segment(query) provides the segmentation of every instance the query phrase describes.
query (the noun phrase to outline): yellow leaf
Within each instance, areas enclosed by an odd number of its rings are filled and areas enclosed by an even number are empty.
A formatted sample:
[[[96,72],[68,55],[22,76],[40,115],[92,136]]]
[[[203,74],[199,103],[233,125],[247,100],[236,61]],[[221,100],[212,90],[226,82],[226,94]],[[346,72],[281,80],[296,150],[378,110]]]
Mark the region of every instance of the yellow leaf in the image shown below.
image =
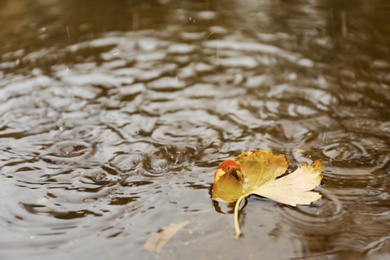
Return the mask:
[[[256,150],[251,152],[245,152],[236,157],[235,161],[231,160],[227,160],[221,163],[214,175],[214,182],[212,190],[212,199],[228,202],[233,202],[237,201],[235,208],[235,217],[236,237],[240,236],[240,229],[238,223],[238,209],[241,202],[247,197],[254,194],[269,198],[281,203],[293,206],[300,204],[307,205],[321,198],[320,194],[311,190],[318,186],[322,179],[322,163],[318,160],[309,165],[305,164],[292,173],[284,176],[282,176],[287,170],[289,162],[284,155],[278,154],[274,155],[271,150]]]
[[[254,194],[269,198],[281,203],[293,206],[300,204],[303,205],[307,205],[321,198],[321,195],[317,192],[310,191],[320,184],[322,177],[321,173],[322,169],[322,162],[318,160],[311,165],[305,164],[292,173],[277,179],[273,179],[262,185],[251,193]]]
[[[244,178],[241,171],[240,165],[232,160],[226,160],[220,165],[215,173],[214,178],[214,184],[212,190],[212,199],[227,202],[232,202],[237,201],[239,197],[243,195],[243,180]]]
[[[244,189],[243,193],[249,193],[262,185],[267,182],[285,173],[287,169],[288,165],[288,161],[284,155],[273,155],[272,151],[268,150],[260,151],[261,150],[256,150],[252,152],[246,152],[236,157],[236,161],[241,167],[242,171],[244,174]]]

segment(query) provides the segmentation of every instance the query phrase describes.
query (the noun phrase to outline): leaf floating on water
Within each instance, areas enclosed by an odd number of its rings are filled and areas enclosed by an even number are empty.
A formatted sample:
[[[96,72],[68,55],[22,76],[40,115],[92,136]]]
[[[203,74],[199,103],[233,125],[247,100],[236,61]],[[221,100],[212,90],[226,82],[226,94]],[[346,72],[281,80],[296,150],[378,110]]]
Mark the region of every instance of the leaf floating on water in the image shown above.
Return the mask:
[[[214,178],[214,183],[212,191],[212,200],[221,200],[227,202],[232,202],[237,201],[238,198],[243,195],[243,176],[241,170],[240,165],[234,161],[230,160],[225,160],[227,161],[222,162],[215,173]]]
[[[172,223],[166,228],[155,233],[151,234],[151,236],[146,240],[144,244],[144,248],[150,251],[160,253],[163,248],[169,241],[173,236],[188,224],[188,220],[180,223]]]
[[[314,161],[311,165],[305,164],[290,174],[284,175],[287,170],[289,162],[284,155],[277,154],[275,155],[269,150],[256,150],[251,152],[245,152],[236,157],[235,161],[229,160],[222,162],[216,171],[214,177],[214,182],[212,190],[212,199],[227,202],[236,202],[234,213],[235,217],[236,238],[240,237],[240,230],[238,222],[238,209],[241,202],[247,197],[253,194],[269,198],[278,202],[292,206],[303,205],[307,205],[321,198],[321,194],[310,190],[315,188],[321,183],[322,177],[322,162],[319,160]]]
[[[297,206],[298,204],[307,205],[321,198],[321,195],[317,192],[310,191],[319,185],[322,179],[321,171],[322,171],[322,162],[318,160],[311,165],[305,164],[301,167],[300,167],[292,173],[280,178],[271,180],[269,181],[252,192],[252,194],[255,194],[272,199],[278,202],[292,206]]]

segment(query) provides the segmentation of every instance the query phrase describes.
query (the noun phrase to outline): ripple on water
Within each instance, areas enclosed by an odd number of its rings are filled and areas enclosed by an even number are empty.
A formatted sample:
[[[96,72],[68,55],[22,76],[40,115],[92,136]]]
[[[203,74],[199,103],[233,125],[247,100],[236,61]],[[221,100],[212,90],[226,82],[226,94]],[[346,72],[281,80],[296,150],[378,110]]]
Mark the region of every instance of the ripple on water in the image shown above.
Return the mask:
[[[331,233],[337,231],[340,227],[341,222],[344,214],[342,202],[338,200],[338,198],[330,192],[320,187],[317,191],[322,194],[322,198],[310,206],[299,206],[296,208],[289,208],[287,207],[283,208],[283,214],[286,218],[285,221],[290,221],[294,222],[294,226],[303,226],[306,232],[311,233],[318,233],[318,231],[325,228],[327,232]]]
[[[71,141],[68,140],[55,143],[49,148],[49,152],[42,156],[44,161],[54,164],[59,164],[79,162],[81,160],[85,159],[93,150],[93,146],[85,142],[79,141]]]
[[[386,154],[388,146],[385,136],[381,136],[379,131],[372,135],[372,131],[365,131],[361,128],[356,131],[351,128],[348,133],[340,130],[323,132],[318,138],[323,140],[317,147],[322,154],[324,159],[333,169],[334,173],[338,173],[345,176],[351,173],[351,177],[362,175],[370,175],[376,172],[385,170],[386,166],[389,162],[389,158]]]
[[[193,165],[198,153],[198,149],[195,147],[186,146],[184,147],[179,147],[164,145],[153,151],[144,155],[143,162],[143,174],[147,176],[163,176],[164,174],[168,174],[177,173],[186,170],[190,170]]]
[[[343,223],[346,212],[343,208],[342,202],[338,200],[338,198],[330,192],[324,189],[319,189],[319,191],[324,197],[310,206],[299,206],[296,208],[292,208],[284,207],[282,212],[283,222],[287,223],[292,232],[301,238],[298,242],[300,245],[300,251],[307,252],[317,252],[332,251],[338,244],[332,239],[343,230]]]
[[[114,167],[122,174],[128,175],[129,174],[136,173],[139,168],[140,164],[142,160],[142,155],[139,151],[139,153],[134,153],[119,152],[114,156],[110,159],[109,163]]]

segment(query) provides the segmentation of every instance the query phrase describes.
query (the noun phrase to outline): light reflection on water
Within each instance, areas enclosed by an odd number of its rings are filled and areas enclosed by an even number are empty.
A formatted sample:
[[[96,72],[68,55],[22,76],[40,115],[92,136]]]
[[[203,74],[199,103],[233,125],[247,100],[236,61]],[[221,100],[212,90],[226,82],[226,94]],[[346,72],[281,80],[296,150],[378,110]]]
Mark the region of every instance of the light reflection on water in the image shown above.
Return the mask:
[[[190,221],[158,257],[187,258],[195,254],[201,259],[219,257],[227,259],[269,257],[274,259],[348,256],[380,258],[389,254],[389,173],[390,152],[389,98],[389,71],[388,4],[383,1],[363,3],[308,1],[250,1],[244,4],[237,1],[189,1],[109,2],[37,1],[29,7],[21,1],[3,2],[0,21],[3,26],[0,36],[8,40],[0,48],[0,166],[1,178],[0,255],[39,258],[45,256],[67,258],[71,255],[86,257],[128,257],[154,258],[141,247],[148,236],[173,222]],[[209,192],[214,170],[221,161],[252,149],[270,149],[287,154],[293,167],[318,158],[324,161],[323,199],[308,207],[289,208],[261,198],[251,198],[241,216],[243,237],[235,242],[231,205],[213,204]]]

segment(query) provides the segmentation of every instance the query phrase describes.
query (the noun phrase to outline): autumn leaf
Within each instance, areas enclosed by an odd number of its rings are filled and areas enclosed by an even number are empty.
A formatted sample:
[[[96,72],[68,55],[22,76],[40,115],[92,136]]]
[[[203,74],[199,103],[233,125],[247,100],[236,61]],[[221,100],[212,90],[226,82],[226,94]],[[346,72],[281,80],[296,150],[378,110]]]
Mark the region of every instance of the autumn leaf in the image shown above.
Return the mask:
[[[188,223],[188,221],[183,221],[185,222],[177,223],[172,223],[167,227],[166,228],[155,233],[152,233],[150,237],[146,240],[144,244],[144,248],[150,251],[156,252],[159,253],[172,237],[178,232],[185,227]]]
[[[238,211],[240,203],[247,197],[253,194],[269,198],[275,201],[292,206],[301,205],[307,205],[321,198],[320,194],[311,190],[318,186],[322,179],[322,162],[319,160],[314,161],[311,165],[305,164],[297,169],[292,173],[285,175],[289,162],[285,156],[280,154],[275,155],[269,150],[257,150],[250,152],[245,152],[236,157],[235,161],[229,160],[222,162],[216,171],[214,177],[214,182],[212,190],[212,200],[228,202],[236,202],[234,213],[235,217],[236,238],[240,237],[240,230],[238,222]]]
[[[232,160],[227,160],[222,162],[215,173],[214,178],[214,183],[212,191],[212,197],[215,201],[218,199],[227,202],[233,202],[235,201],[244,194],[243,191],[244,176],[242,174],[240,165],[236,162]]]

